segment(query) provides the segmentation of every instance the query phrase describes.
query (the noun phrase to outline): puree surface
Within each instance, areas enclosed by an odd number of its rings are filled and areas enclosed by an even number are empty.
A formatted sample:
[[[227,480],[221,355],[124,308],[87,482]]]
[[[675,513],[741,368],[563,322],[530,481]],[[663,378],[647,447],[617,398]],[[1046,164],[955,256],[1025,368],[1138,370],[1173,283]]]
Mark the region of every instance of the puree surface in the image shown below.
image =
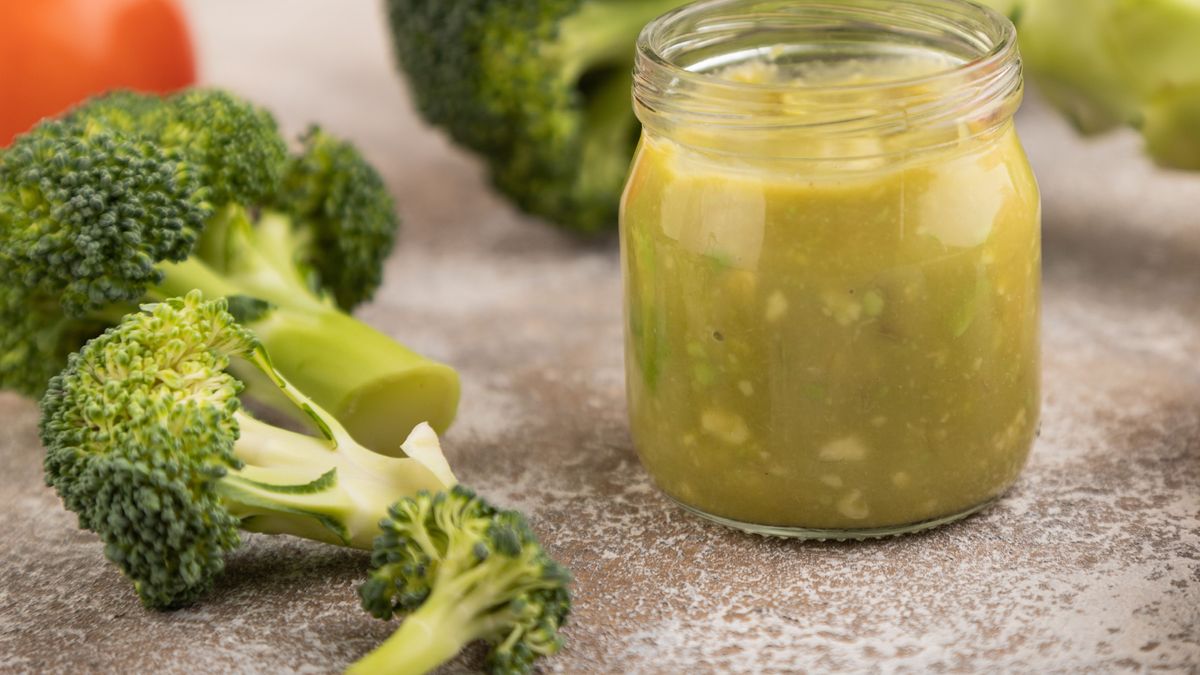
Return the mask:
[[[859,171],[811,171],[739,160],[653,135],[642,137],[622,208],[622,245],[626,298],[627,382],[633,437],[642,461],[661,488],[682,503],[712,515],[751,524],[841,530],[901,526],[962,513],[998,495],[1013,483],[1025,462],[1039,423],[1040,210],[1036,184],[1010,121],[989,132]]]

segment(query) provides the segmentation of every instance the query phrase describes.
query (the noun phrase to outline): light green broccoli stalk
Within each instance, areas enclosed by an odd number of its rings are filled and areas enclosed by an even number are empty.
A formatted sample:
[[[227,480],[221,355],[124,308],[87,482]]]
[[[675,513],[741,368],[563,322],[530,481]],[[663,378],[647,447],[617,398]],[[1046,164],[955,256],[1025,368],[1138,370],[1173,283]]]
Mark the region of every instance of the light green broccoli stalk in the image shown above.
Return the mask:
[[[529,673],[536,658],[556,653],[563,643],[559,632],[570,610],[569,573],[547,555],[519,512],[497,510],[464,487],[458,486],[435,495],[424,493],[402,500],[391,508],[372,556],[373,573],[360,589],[364,610],[386,620],[397,614],[407,614],[397,632],[348,670],[349,675],[415,675],[433,670],[476,639],[489,643],[488,668],[498,674]]]
[[[1017,26],[1020,50],[1027,74],[1051,102],[1065,113],[1081,132],[1092,134],[1129,124],[1141,129],[1149,155],[1162,166],[1200,171],[1200,4],[1192,0],[985,0],[987,4],[1010,15]]]
[[[425,490],[445,489],[456,482],[428,425],[419,426],[404,445],[407,459],[379,455],[356,443],[337,421],[281,375],[253,334],[235,322],[224,299],[205,301],[197,292],[146,307],[86,344],[51,381],[42,401],[41,437],[46,448],[45,476],[83,527],[100,535],[106,554],[132,581],[144,604],[155,608],[187,605],[206,591],[224,568],[224,554],[240,545],[239,530],[288,534],[366,550],[380,532],[379,523],[396,499]],[[242,410],[237,397],[243,386],[228,370],[236,359],[255,369],[320,430],[321,438],[303,435],[258,421]]]

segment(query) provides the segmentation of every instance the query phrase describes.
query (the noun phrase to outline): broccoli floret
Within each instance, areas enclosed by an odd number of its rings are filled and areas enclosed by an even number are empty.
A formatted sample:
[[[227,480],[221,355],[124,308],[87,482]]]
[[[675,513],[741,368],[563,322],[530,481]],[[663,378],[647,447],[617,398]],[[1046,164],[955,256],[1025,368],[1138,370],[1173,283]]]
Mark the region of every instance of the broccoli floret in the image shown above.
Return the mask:
[[[272,352],[277,368],[345,422],[353,435],[370,447],[394,452],[409,429],[424,420],[441,432],[452,422],[460,387],[453,369],[421,357],[345,313],[374,294],[398,224],[391,199],[378,175],[353,147],[315,128],[303,137],[301,152],[291,157],[271,115],[222,91],[191,90],[166,99],[126,92],[102,96],[19,137],[0,157],[0,315],[6,329],[0,343],[0,386],[37,397],[51,374],[62,369],[67,355],[144,302],[178,296],[197,288],[210,297],[242,298],[233,305],[258,309],[243,318]],[[274,390],[249,373],[251,395],[270,397]]]
[[[315,271],[317,280],[342,307],[353,307],[369,299],[381,282],[382,266],[390,250],[398,224],[392,202],[380,177],[353,147],[313,127],[302,138],[304,152],[290,160],[284,178],[281,203],[290,214],[310,225],[305,232],[311,239],[303,244],[309,254],[305,261]],[[351,266],[345,261],[360,261]]]
[[[545,552],[519,512],[497,510],[466,488],[457,486],[447,492],[423,493],[401,500],[390,509],[372,555],[372,574],[359,590],[364,609],[379,618],[388,619],[399,613],[408,613],[400,628],[378,648],[350,667],[349,675],[426,673],[456,654],[468,643],[482,639],[491,645],[487,664],[493,673],[529,673],[535,659],[558,652],[562,642],[559,632],[570,610],[569,573]]]
[[[154,608],[187,605],[206,591],[224,568],[224,554],[240,545],[239,529],[292,535],[366,549],[380,532],[379,523],[397,497],[450,487],[456,482],[427,424],[418,427],[405,445],[408,459],[377,454],[356,443],[337,421],[276,371],[264,347],[228,313],[225,299],[204,301],[197,290],[184,297],[146,306],[143,313],[132,314],[72,355],[65,370],[52,379],[42,401],[41,437],[46,448],[45,477],[85,529],[96,532],[104,542],[106,555],[132,580],[143,603]],[[323,435],[318,438],[282,429],[252,418],[239,407],[240,381],[228,372],[233,360],[243,361],[262,373]]]
[[[455,0],[389,0],[389,14],[397,58],[406,72],[419,112],[431,123],[445,128],[455,141],[487,158],[495,185],[524,209],[575,230],[596,231],[615,225],[617,206],[639,127],[631,109],[631,73],[637,37],[642,27],[656,16],[685,3],[681,0]]]

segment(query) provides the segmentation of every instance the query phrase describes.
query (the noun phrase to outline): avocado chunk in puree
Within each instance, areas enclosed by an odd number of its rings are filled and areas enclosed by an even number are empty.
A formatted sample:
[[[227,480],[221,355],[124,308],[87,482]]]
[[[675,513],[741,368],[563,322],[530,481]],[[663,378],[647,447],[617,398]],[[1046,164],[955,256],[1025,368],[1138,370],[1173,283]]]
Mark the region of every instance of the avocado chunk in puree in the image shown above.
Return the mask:
[[[625,278],[627,380],[632,432],[639,455],[656,482],[668,495],[702,512],[743,523],[783,527],[846,530],[900,526],[959,514],[996,497],[1015,481],[1033,442],[1039,419],[1039,353],[1040,215],[1037,188],[1010,120],[990,131],[848,171],[822,171],[734,157],[655,135],[642,137],[622,207],[622,247]]]

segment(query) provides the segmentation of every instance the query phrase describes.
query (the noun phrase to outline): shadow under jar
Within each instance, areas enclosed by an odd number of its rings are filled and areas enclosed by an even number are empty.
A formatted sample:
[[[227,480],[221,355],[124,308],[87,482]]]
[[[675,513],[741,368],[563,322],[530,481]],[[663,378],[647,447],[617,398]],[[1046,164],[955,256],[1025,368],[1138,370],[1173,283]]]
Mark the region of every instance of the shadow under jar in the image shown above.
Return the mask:
[[[627,386],[633,437],[641,460],[662,490],[689,509],[718,522],[757,533],[812,538],[861,538],[915,531],[966,516],[992,501],[1014,483],[1029,454],[1039,421],[1040,206],[1037,186],[1011,122],[1023,89],[1012,23],[990,10],[958,0],[713,0],[686,6],[647,25],[639,41],[634,84],[635,108],[644,130],[622,203],[621,238],[625,301]]]

